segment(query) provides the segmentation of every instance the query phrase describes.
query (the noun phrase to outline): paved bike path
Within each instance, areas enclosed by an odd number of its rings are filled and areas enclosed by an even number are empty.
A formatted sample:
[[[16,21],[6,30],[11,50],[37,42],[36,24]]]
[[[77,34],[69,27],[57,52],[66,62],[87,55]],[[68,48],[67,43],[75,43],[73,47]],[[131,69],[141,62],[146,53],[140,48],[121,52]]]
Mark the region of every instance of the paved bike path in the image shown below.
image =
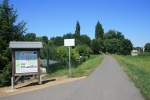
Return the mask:
[[[119,64],[118,63],[113,57],[109,56],[105,56],[105,57],[102,63],[88,78],[74,82],[69,83],[56,86],[47,88],[42,90],[25,93],[12,96],[4,97],[0,97],[0,100],[144,100],[139,91],[134,85],[133,83],[123,71]]]

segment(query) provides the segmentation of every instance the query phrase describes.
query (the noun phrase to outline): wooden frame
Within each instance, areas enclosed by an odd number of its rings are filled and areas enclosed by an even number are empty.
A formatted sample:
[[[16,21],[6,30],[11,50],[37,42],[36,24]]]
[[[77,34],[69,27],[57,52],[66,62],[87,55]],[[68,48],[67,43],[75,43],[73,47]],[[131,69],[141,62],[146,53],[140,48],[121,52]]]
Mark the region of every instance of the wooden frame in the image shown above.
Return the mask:
[[[12,79],[11,77],[12,83],[11,81],[12,85],[12,88],[14,88],[15,84],[15,77],[17,76],[21,76],[25,75],[23,76],[28,75],[38,75],[38,83],[41,84],[41,78],[40,65],[40,49],[12,49]],[[37,56],[38,70],[37,68],[38,72],[22,73],[16,73],[16,63],[15,52],[17,51],[36,51],[37,52]]]

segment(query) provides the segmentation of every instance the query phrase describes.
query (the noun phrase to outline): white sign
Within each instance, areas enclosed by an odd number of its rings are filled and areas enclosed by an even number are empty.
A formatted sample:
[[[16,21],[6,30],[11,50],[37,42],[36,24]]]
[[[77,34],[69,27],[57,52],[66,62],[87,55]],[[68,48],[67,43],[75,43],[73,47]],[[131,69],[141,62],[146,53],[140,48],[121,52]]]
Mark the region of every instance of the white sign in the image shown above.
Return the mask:
[[[38,64],[37,51],[15,51],[15,69],[16,73],[27,73],[38,72]]]
[[[64,39],[64,46],[75,46],[75,39]]]

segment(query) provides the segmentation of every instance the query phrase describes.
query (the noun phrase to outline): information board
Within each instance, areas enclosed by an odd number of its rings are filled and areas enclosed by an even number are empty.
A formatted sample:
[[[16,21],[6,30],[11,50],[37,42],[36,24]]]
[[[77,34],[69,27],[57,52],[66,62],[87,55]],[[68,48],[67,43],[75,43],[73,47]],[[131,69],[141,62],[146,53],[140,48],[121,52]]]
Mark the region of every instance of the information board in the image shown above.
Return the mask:
[[[18,73],[16,74],[21,73],[21,74],[24,73],[29,73],[38,72],[38,58],[37,51],[15,51],[15,73]]]

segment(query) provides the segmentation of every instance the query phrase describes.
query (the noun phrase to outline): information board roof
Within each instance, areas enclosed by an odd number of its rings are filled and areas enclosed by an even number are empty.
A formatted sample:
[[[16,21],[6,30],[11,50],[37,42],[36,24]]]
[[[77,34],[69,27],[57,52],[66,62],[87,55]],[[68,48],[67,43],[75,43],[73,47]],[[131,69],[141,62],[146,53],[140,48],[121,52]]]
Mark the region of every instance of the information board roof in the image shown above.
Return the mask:
[[[42,42],[34,42],[20,41],[11,41],[9,45],[9,48],[16,49],[38,49],[43,48],[43,46]]]

